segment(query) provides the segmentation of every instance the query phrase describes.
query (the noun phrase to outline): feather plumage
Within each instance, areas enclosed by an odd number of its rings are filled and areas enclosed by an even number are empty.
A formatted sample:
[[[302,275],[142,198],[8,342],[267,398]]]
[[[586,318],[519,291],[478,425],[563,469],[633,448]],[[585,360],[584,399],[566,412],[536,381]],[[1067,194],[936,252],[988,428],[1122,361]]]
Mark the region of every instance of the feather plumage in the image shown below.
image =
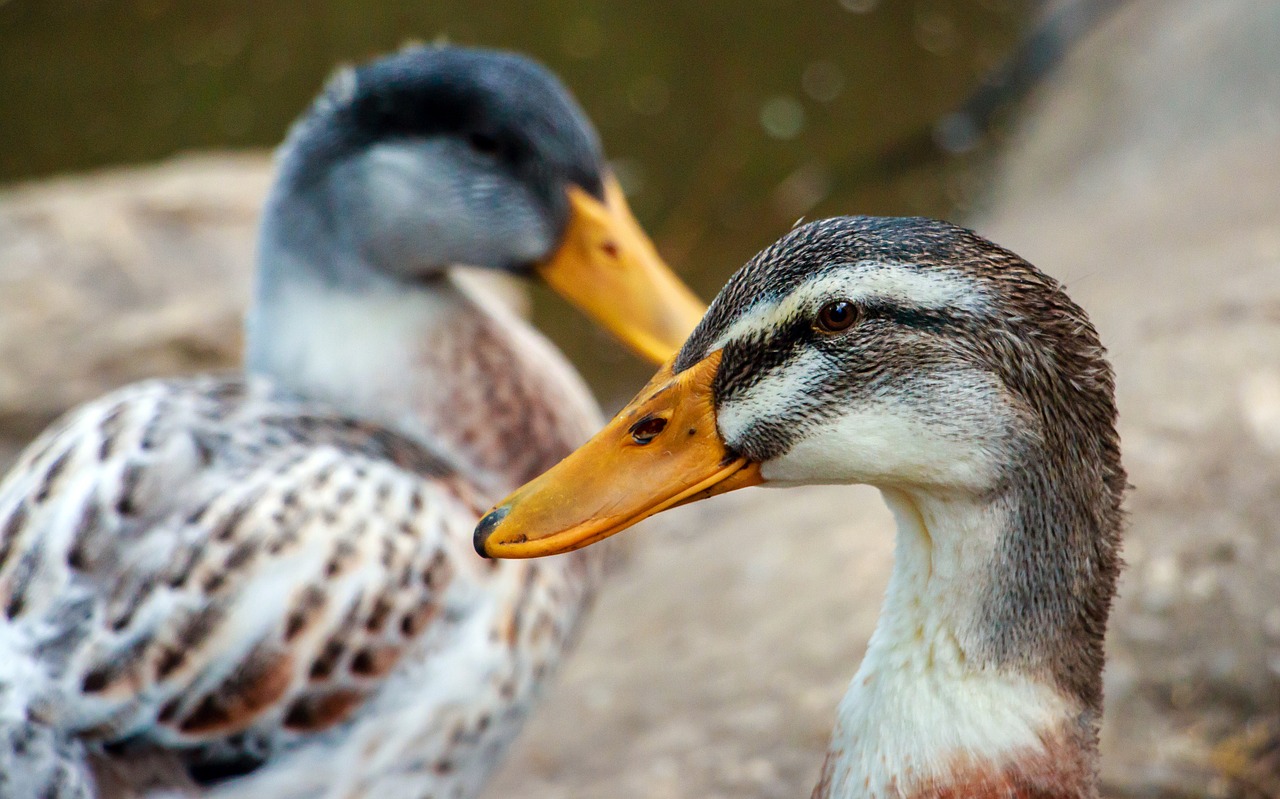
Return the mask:
[[[45,721],[99,755],[166,750],[198,781],[251,770],[264,761],[298,756],[299,745],[327,733],[362,742],[362,757],[399,759],[414,750],[440,753],[430,764],[405,760],[405,771],[437,773],[447,785],[479,781],[453,773],[464,749],[502,746],[520,716],[535,674],[548,670],[574,625],[562,602],[579,600],[587,585],[529,565],[484,563],[469,551],[470,532],[485,499],[441,457],[395,431],[241,378],[199,378],[134,385],[78,409],[34,443],[0,488],[0,603],[9,631],[9,655],[37,673],[15,681]],[[301,790],[293,768],[289,794],[274,783],[271,795],[311,795],[356,770],[343,763],[344,744],[307,766],[315,782]],[[423,670],[433,676],[407,681],[405,673]]]

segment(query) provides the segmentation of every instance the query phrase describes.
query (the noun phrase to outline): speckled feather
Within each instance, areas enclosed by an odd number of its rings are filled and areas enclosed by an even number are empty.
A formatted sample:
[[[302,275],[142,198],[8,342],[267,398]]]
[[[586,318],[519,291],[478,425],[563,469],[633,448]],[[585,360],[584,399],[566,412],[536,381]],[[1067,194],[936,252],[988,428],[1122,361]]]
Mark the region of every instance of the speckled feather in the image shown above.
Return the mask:
[[[336,788],[366,789],[351,758],[404,760],[405,783],[462,787],[480,778],[460,772],[477,750],[499,750],[517,726],[535,679],[549,668],[571,635],[576,615],[563,609],[581,604],[588,581],[528,564],[483,562],[470,551],[470,531],[484,503],[467,481],[422,445],[391,430],[279,394],[264,382],[205,378],[137,384],[81,408],[33,443],[0,488],[0,602],[9,630],[5,658],[28,657],[42,678],[20,682],[29,712],[84,744],[103,769],[142,751],[165,750],[199,779],[242,771],[272,759],[305,758],[312,781],[268,782],[238,781],[230,796],[269,789],[274,796],[347,795]],[[344,738],[313,759],[302,745],[320,735]],[[381,725],[371,719],[375,707],[398,707]],[[431,762],[405,755],[434,751]]]

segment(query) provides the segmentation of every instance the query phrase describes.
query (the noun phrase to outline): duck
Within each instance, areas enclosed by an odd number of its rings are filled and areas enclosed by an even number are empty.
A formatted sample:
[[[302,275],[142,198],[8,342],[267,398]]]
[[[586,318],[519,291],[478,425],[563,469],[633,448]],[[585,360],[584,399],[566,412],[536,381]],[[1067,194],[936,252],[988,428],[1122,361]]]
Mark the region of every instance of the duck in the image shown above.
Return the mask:
[[[842,217],[800,225],[753,258],[729,280],[678,354],[586,445],[491,509],[476,528],[474,546],[488,558],[522,559],[580,550],[667,509],[754,485],[867,484],[878,488],[896,521],[895,561],[876,628],[840,706],[813,799],[985,797],[1097,798],[1098,740],[1103,701],[1104,638],[1119,571],[1126,475],[1121,461],[1112,370],[1094,326],[1057,282],[1016,255],[964,228],[929,219]]]
[[[665,264],[633,215],[584,111],[551,71],[518,54],[452,46],[418,46],[337,73],[285,137],[262,218],[242,371],[134,383],[73,410],[32,442],[0,484],[0,797],[30,797],[473,797],[479,792],[571,643],[603,577],[597,554],[533,563],[486,563],[472,551],[472,528],[488,504],[565,456],[604,421],[593,397],[565,357],[516,312],[473,279],[477,270],[543,281],[643,357],[660,362],[677,350],[705,308]]]

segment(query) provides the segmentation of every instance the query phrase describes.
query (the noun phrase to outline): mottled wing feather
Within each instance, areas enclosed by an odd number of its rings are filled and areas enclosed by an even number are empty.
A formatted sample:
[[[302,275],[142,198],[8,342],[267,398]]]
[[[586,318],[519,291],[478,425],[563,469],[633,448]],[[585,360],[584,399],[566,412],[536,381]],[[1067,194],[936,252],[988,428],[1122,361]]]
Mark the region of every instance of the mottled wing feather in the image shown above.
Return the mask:
[[[376,688],[408,648],[435,628],[459,563],[482,571],[484,563],[464,550],[480,503],[445,463],[417,444],[380,427],[278,396],[268,386],[229,378],[141,383],[77,410],[33,444],[0,488],[0,622],[24,631],[29,651],[49,680],[33,703],[61,727],[106,745],[155,746],[185,750],[196,760],[265,758],[298,738],[343,722]]]

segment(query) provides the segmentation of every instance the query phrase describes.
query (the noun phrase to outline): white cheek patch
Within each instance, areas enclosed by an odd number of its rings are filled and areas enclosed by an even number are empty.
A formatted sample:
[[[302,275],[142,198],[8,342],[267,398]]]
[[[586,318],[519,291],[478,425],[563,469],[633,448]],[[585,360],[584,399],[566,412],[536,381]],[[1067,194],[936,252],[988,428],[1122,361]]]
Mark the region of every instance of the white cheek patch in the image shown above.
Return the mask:
[[[862,261],[824,273],[797,287],[775,303],[760,303],[735,321],[707,351],[721,348],[729,341],[770,335],[798,314],[815,312],[820,305],[833,299],[842,298],[858,303],[885,301],[911,308],[980,312],[989,308],[989,297],[982,286],[958,271],[943,269],[925,269],[911,264]]]
[[[775,483],[865,483],[880,486],[908,485],[980,491],[992,485],[998,476],[1013,414],[994,378],[977,373],[958,373],[949,378],[951,391],[927,402],[908,402],[889,393],[853,402],[807,426],[803,435],[788,451],[762,465],[762,476]],[[774,405],[773,413],[795,406]]]
[[[865,483],[875,485],[914,485],[980,490],[994,480],[996,469],[988,451],[969,439],[943,434],[925,419],[917,418],[912,410],[893,407],[892,402],[875,402],[853,407],[848,412],[814,427],[784,454],[762,465],[762,475],[773,483]]]
[[[440,171],[431,168],[433,157],[443,159],[445,155],[443,146],[418,143],[412,144],[385,142],[369,147],[357,166],[363,173],[367,188],[361,200],[375,204],[376,212],[370,215],[380,221],[405,221],[418,213],[426,198],[431,198],[432,203],[442,203],[452,200],[456,195],[447,176]]]
[[[362,155],[335,170],[335,181],[359,187],[354,204],[344,210],[356,217],[349,227],[362,233],[364,245],[385,267],[416,267],[421,261],[431,266],[467,265],[484,266],[499,263],[535,261],[549,252],[554,242],[554,231],[539,211],[530,191],[514,181],[485,168],[468,166],[459,144],[445,138],[425,141],[380,143],[371,147]],[[484,211],[492,202],[501,206],[501,213]]]

